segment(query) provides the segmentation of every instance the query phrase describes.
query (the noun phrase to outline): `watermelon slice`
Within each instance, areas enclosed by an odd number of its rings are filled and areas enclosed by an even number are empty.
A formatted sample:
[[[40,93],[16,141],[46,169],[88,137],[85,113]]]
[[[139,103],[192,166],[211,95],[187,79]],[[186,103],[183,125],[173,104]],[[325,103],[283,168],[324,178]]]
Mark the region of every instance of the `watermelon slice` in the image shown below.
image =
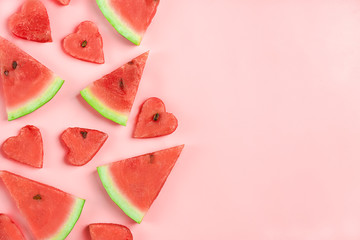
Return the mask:
[[[89,225],[89,229],[91,238],[91,240],[109,240],[113,239],[120,240],[133,240],[133,237],[131,231],[125,226],[119,224],[105,223],[95,223]]]
[[[92,83],[84,89],[81,92],[82,97],[96,110],[105,117],[119,124],[126,126],[127,121],[133,104],[148,55],[148,51],[128,62],[109,74],[106,75]]]
[[[4,38],[0,37],[0,78],[2,81],[7,112],[8,116],[8,120],[13,120],[30,113],[39,108],[52,99],[61,87],[64,81],[32,57]]]
[[[68,5],[70,2],[70,0],[56,0],[59,4],[64,5]]]
[[[63,47],[66,52],[70,55],[78,59],[91,62],[100,64],[104,63],[103,44],[102,38],[95,23],[88,21],[84,21],[79,24],[75,33],[72,33],[65,37],[63,41]]]
[[[95,155],[103,145],[108,137],[109,136],[105,133],[97,130],[81,128],[69,128],[64,131],[61,135],[61,140],[69,150],[66,158],[69,163],[76,166],[81,166],[89,162]]]
[[[42,168],[43,164],[43,144],[41,135],[40,130],[36,127],[31,125],[27,125],[21,129],[18,136],[8,138],[2,145],[2,150],[6,157],[19,162],[38,168]]]
[[[0,176],[18,208],[27,221],[33,234],[36,239],[65,239],[72,230],[82,211],[85,200],[81,199],[50,186],[40,183],[6,171],[0,171]]]
[[[143,104],[139,113],[133,136],[135,138],[145,138],[156,137],[170,134],[176,130],[178,123],[176,117],[171,113],[166,112],[164,103],[160,99],[153,97],[146,100]]]
[[[97,168],[100,178],[104,187],[111,198],[128,216],[138,223],[141,223],[144,216],[158,195],[180,154],[184,146],[184,145],[178,146],[139,156],[111,163]]]
[[[99,7],[103,14],[116,30],[126,38],[135,44],[139,45],[143,37],[155,14],[160,0],[96,0]]]
[[[14,13],[9,19],[9,27],[12,33],[16,36],[25,39],[33,41],[42,42],[52,42],[51,32],[49,19],[47,11],[43,3],[39,0],[26,0],[22,6],[20,12]]]
[[[10,217],[4,214],[0,214],[0,239],[3,240],[25,240],[25,239],[22,233],[16,224],[12,221]]]

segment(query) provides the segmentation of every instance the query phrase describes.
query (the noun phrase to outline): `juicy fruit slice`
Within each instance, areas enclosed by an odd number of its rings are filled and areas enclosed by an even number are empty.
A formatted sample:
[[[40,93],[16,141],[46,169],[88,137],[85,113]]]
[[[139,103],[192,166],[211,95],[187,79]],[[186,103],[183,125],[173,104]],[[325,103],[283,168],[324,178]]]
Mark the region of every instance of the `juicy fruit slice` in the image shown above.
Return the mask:
[[[22,233],[15,223],[10,219],[10,217],[4,214],[0,214],[0,239],[3,240],[25,240],[25,239]]]
[[[95,23],[89,21],[81,22],[77,28],[76,32],[69,35],[64,38],[63,45],[64,50],[70,55],[78,59],[101,64],[104,63],[103,44],[102,38]]]
[[[136,124],[133,136],[135,138],[145,138],[156,137],[170,134],[176,130],[178,123],[176,117],[171,113],[166,112],[165,105],[160,99],[154,97],[148,99],[144,102],[138,115],[137,124]]]
[[[126,38],[135,44],[139,45],[143,37],[155,14],[160,0],[96,0],[99,7],[103,14],[116,30]]]
[[[4,38],[0,37],[0,78],[2,81],[6,105],[6,109],[8,116],[8,120],[13,120],[30,113],[34,111],[42,106],[53,98],[61,87],[64,81],[57,76],[51,71],[32,57]]]
[[[125,226],[119,224],[103,223],[95,223],[89,225],[89,229],[91,238],[91,240],[112,240],[110,239],[119,240],[133,240],[133,237],[131,231]]]
[[[55,188],[20,176],[6,171],[0,171],[0,176],[14,201],[22,214],[27,221],[35,239],[65,239],[66,237],[71,231],[78,219],[82,211],[85,200],[79,198]]]
[[[144,216],[158,195],[180,154],[184,146],[184,145],[178,146],[139,156],[111,163],[97,168],[101,180],[104,187],[111,198],[130,218],[139,223],[141,222]]]
[[[38,168],[42,168],[43,164],[43,143],[40,131],[37,127],[30,125],[24,126],[26,127],[21,128],[20,132],[18,136],[11,137],[6,140],[2,145],[2,150],[7,157],[13,160]]]
[[[9,27],[12,33],[17,36],[21,38],[33,41],[42,42],[52,42],[51,32],[49,19],[47,11],[43,3],[39,0],[26,0],[22,6],[20,12],[13,14],[9,19]]]
[[[127,121],[136,95],[146,61],[148,56],[148,52],[146,52],[137,57],[110,73],[95,81],[81,91],[82,97],[96,110],[105,117],[119,124],[126,126]]]
[[[87,163],[91,160],[104,144],[108,137],[106,133],[96,130],[81,128],[75,127],[77,128],[69,128],[64,131],[61,135],[61,139],[68,149],[69,150],[66,158],[69,163],[76,166],[81,166]]]
[[[68,5],[70,2],[70,0],[56,0],[57,2],[63,5]]]

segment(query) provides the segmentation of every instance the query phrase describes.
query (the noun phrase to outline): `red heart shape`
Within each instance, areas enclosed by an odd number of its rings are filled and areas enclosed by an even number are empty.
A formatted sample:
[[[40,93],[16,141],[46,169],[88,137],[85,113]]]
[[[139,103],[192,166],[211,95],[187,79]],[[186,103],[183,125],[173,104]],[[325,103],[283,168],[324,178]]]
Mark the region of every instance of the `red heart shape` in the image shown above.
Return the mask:
[[[43,164],[43,144],[41,135],[40,130],[36,127],[31,125],[27,125],[21,129],[18,136],[10,137],[4,142],[2,146],[2,150],[6,157],[19,162],[38,168],[42,168]]]
[[[49,19],[47,11],[44,5],[41,1],[37,0],[27,0],[22,6],[20,12],[14,13],[9,19],[9,27],[12,33],[18,37],[33,41],[42,42],[52,42],[51,32]]]
[[[176,117],[171,113],[166,112],[165,106],[163,101],[157,98],[153,97],[148,99],[144,102],[138,115],[137,124],[136,124],[133,136],[135,138],[146,138],[162,136],[170,134],[176,130],[178,123]]]
[[[98,63],[100,64],[104,63],[103,44],[102,38],[95,23],[88,21],[84,21],[78,25],[77,29],[75,33],[70,34],[64,38],[63,43],[63,47],[66,53],[78,59],[90,62]]]

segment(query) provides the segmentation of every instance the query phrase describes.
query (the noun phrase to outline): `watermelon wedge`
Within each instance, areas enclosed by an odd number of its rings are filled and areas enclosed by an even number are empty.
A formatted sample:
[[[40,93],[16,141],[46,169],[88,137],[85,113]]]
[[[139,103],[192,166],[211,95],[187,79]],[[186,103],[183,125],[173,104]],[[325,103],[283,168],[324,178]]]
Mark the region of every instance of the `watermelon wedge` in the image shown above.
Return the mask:
[[[111,198],[128,216],[139,224],[158,195],[167,178],[176,162],[184,146],[184,145],[178,146],[139,156],[115,162],[98,167],[97,170],[104,187]]]
[[[68,149],[68,152],[66,158],[69,163],[76,166],[81,166],[89,162],[101,148],[109,136],[105,133],[97,130],[82,128],[74,127],[76,128],[68,128],[62,133],[60,138],[65,145]]]
[[[42,168],[43,164],[43,144],[42,137],[40,131],[36,126],[28,125],[22,128],[21,128],[20,132],[18,136],[11,137],[6,140],[2,145],[2,150],[6,157],[24,164],[34,167],[38,168]]]
[[[4,183],[19,210],[27,221],[31,231],[36,239],[42,240],[48,239],[61,240],[66,238],[73,228],[79,217],[82,211],[85,200],[79,198],[55,188],[26,178],[7,171],[0,171],[0,177]]]
[[[146,138],[157,137],[166,135],[170,134],[175,131],[178,125],[178,122],[175,116],[171,113],[166,112],[165,106],[163,102],[158,98],[153,97],[148,99],[144,102],[138,115],[137,121],[134,132],[133,137],[136,138]]]
[[[96,0],[99,7],[103,14],[106,18],[117,31],[130,41],[137,45],[140,44],[144,34],[151,22],[155,14],[160,0]]]
[[[70,2],[70,0],[56,0],[59,4],[64,5],[68,5]]]
[[[3,87],[7,113],[9,121],[13,120],[30,113],[34,111],[42,106],[53,98],[61,87],[64,81],[47,68],[32,57],[4,38],[0,37],[0,77]]]
[[[112,240],[110,239],[119,240],[133,240],[133,237],[131,232],[126,226],[118,224],[106,223],[95,223],[89,225],[90,237],[91,235],[91,240]]]
[[[47,11],[43,3],[39,0],[26,0],[22,6],[20,12],[15,12],[9,19],[9,27],[12,33],[16,36],[25,39],[38,42],[52,42],[50,23]]]
[[[82,97],[96,110],[105,117],[119,124],[126,126],[127,121],[136,95],[146,61],[148,56],[148,52],[146,52],[137,57],[110,73],[95,81],[81,91]]]
[[[12,220],[10,217],[4,214],[0,214],[0,240],[25,240],[25,239],[21,231],[18,227]]]

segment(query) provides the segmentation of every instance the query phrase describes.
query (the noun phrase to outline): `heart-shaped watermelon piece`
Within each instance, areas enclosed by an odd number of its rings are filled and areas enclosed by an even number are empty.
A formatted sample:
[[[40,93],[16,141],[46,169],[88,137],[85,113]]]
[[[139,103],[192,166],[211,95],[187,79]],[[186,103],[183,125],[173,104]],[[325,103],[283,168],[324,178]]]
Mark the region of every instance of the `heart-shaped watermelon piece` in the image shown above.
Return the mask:
[[[13,14],[9,19],[9,27],[12,33],[17,36],[21,38],[33,41],[42,42],[52,42],[50,23],[47,11],[43,3],[39,0],[26,0],[22,6],[20,11]]]
[[[77,28],[75,33],[72,33],[65,37],[63,41],[63,47],[65,52],[74,57],[78,59],[86,61],[100,64],[104,63],[103,44],[102,38],[95,23],[88,21],[84,21],[79,24]]]
[[[133,240],[133,237],[131,232],[126,226],[118,224],[106,223],[95,223],[89,225],[89,229],[91,238],[91,240],[108,240],[112,239],[125,240]],[[116,236],[115,238],[113,237]]]
[[[165,105],[162,100],[158,98],[153,97],[146,100],[143,104],[138,115],[138,117],[133,136],[135,138],[146,138],[157,137],[166,135],[170,134],[175,131],[178,125],[178,122],[175,116],[171,113],[166,112]]]
[[[25,240],[25,239],[21,231],[15,223],[14,223],[10,217],[4,214],[0,214],[0,239],[3,240]]]
[[[9,138],[4,142],[2,146],[2,150],[6,157],[19,162],[38,168],[42,168],[43,164],[43,144],[42,137],[40,131],[37,127],[30,125],[21,128],[19,135]]]
[[[66,158],[67,162],[73,165],[77,166],[81,166],[87,163],[91,160],[104,144],[108,137],[106,133],[96,130],[83,128],[73,127],[75,128],[69,128],[64,131],[61,135],[61,139],[62,141],[68,149],[68,154],[67,152]]]

